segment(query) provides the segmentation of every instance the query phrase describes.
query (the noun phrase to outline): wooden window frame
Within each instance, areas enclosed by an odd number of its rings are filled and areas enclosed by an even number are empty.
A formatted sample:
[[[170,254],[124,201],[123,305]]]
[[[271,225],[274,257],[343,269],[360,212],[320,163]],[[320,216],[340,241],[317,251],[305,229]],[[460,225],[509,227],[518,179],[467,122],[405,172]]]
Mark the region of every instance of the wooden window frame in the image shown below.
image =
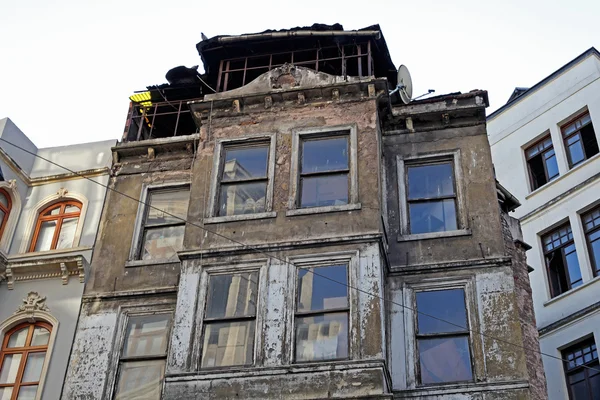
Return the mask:
[[[7,207],[0,203],[0,210],[4,212],[4,217],[1,223],[0,224],[0,239],[1,239],[4,233],[6,225],[10,215],[10,212],[12,208],[12,199],[9,193],[5,189],[1,188],[0,189],[0,193],[6,197],[8,205]]]
[[[546,161],[545,154],[550,151],[554,151],[554,156],[556,160],[556,156],[557,157],[551,137],[550,133],[548,133],[531,145],[524,149],[528,172],[528,174],[531,186],[531,190],[535,190],[547,184],[561,175],[558,171],[556,175],[550,177],[549,175]],[[530,163],[530,160],[540,155],[541,155],[542,159],[542,163],[544,168],[544,172],[546,179],[546,183],[538,186],[533,176]],[[538,152],[531,156],[527,154],[533,149],[533,148],[537,148]],[[550,145],[547,147],[543,147],[546,140],[550,139]]]
[[[574,400],[571,387],[569,380],[570,375],[580,372],[584,372],[584,380],[587,384],[588,390],[591,396],[594,394],[590,385],[590,374],[594,373],[594,369],[598,369],[599,361],[597,354],[598,350],[593,336],[592,336],[562,350],[563,365],[564,373],[569,399]],[[593,357],[594,351],[596,354],[596,358],[592,358],[592,360],[569,368],[569,362],[577,358],[574,354],[577,351],[581,351],[583,358],[585,354],[589,354]],[[589,353],[585,353],[586,348],[590,349]],[[589,400],[594,398],[589,396]],[[596,375],[600,373],[597,371]]]
[[[573,288],[570,277],[568,265],[566,261],[566,256],[564,250],[564,248],[570,245],[575,245],[572,229],[568,222],[553,229],[542,235],[541,239],[542,241],[542,251],[546,268],[546,272],[548,276],[548,285],[550,289],[551,297],[553,298],[565,293]],[[547,259],[548,255],[556,251],[560,249],[565,276],[567,279],[567,288],[556,294],[552,284],[550,267]],[[545,238],[552,235],[553,233],[558,232],[564,228],[568,229],[567,234],[567,241],[555,247],[550,250],[546,250],[544,242]],[[577,252],[576,246],[575,248],[574,252]],[[572,238],[568,238],[569,234]],[[583,282],[583,278],[579,281]]]
[[[81,202],[77,200],[66,200],[64,201],[55,203],[41,210],[37,218],[36,225],[29,250],[31,252],[36,252],[35,248],[38,240],[41,227],[43,222],[52,221],[56,220],[57,224],[55,228],[52,242],[49,250],[55,250],[62,227],[62,223],[66,219],[78,217],[77,224],[81,223],[80,218],[83,206]],[[64,213],[66,206],[76,206],[79,210],[78,212]],[[54,215],[43,216],[48,211],[56,208],[60,207],[59,214]]]
[[[594,276],[600,276],[600,259],[596,259],[592,247],[592,243],[590,239],[591,235],[599,231],[600,231],[600,218],[592,218],[592,213],[600,211],[600,205],[598,205],[591,209],[582,215],[581,218],[582,223],[586,240],[586,243],[592,266]],[[587,228],[585,219],[589,217],[590,221],[593,225],[591,228]]]
[[[48,350],[51,340],[50,336],[47,344],[40,346],[30,346],[35,327],[41,327],[47,330],[51,336],[52,330],[52,325],[48,323],[40,321],[32,323],[27,322],[19,324],[6,332],[2,340],[2,345],[0,349],[0,369],[2,367],[5,357],[12,354],[21,354],[21,359],[17,374],[14,384],[0,384],[0,388],[10,387],[14,388],[10,400],[16,400],[21,387],[32,386],[38,386],[37,393],[43,388],[41,386],[43,370],[41,371],[40,378],[37,382],[21,382],[24,374],[29,354],[34,353],[45,352],[44,364],[46,363],[48,355]],[[26,339],[25,346],[12,348],[7,347],[11,335],[27,326],[29,330]]]
[[[586,154],[585,146],[583,144],[583,139],[581,135],[581,130],[585,127],[592,124],[591,116],[589,115],[589,111],[586,110],[575,117],[571,119],[567,122],[561,125],[561,135],[562,135],[568,162],[570,169],[584,162],[591,157]],[[577,135],[578,134],[584,156],[583,160],[582,160],[577,163],[573,164],[571,157],[567,140]],[[585,117],[585,116],[589,116],[589,121],[584,124],[582,124],[572,132],[567,134],[565,132],[566,128],[576,123]]]

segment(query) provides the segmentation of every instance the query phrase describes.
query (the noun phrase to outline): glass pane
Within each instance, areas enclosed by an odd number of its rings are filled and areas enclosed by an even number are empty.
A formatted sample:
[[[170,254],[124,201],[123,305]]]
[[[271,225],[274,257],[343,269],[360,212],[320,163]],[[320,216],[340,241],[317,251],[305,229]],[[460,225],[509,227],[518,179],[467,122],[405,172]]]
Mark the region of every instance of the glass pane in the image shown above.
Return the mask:
[[[28,327],[23,328],[13,333],[10,337],[8,343],[8,348],[23,347],[25,346],[28,333],[29,329],[29,325]]]
[[[267,181],[263,182],[257,182],[237,184],[222,184],[220,189],[219,212],[219,216],[223,216],[258,213],[266,211],[266,195]]]
[[[31,346],[40,346],[47,345],[49,341],[50,333],[48,330],[42,327],[35,327],[34,330],[32,339],[31,344]]]
[[[13,389],[12,387],[2,387],[4,388],[0,388],[0,400],[11,400]]]
[[[416,295],[418,330],[419,334],[443,333],[454,332],[464,332],[468,330],[467,316],[464,290],[460,289],[451,289],[449,290],[441,290],[417,292]]]
[[[307,140],[303,142],[302,152],[301,173],[307,173],[329,171],[344,169],[348,169],[348,136],[338,137],[339,138],[323,139]]]
[[[153,207],[148,207],[148,212],[145,225],[177,223],[182,223],[181,219],[187,219],[188,204],[189,202],[189,189],[184,190],[160,191],[150,193],[149,200],[149,204]],[[179,219],[165,213],[168,213],[180,218]]]
[[[295,361],[309,361],[348,358],[348,313],[344,312],[342,313],[334,313],[308,317],[296,317],[296,336]]]
[[[23,354],[6,354],[0,368],[0,384],[15,383],[15,381],[18,371],[22,355]]]
[[[269,146],[262,146],[260,147],[234,148],[226,149],[223,170],[222,181],[227,181],[252,178],[267,178],[267,166]]]
[[[58,205],[58,206],[44,213],[44,216],[54,215],[58,215],[60,212],[61,205]]]
[[[600,374],[596,374],[596,375],[591,377],[590,380],[590,390],[594,395],[593,400],[600,400]],[[596,364],[591,367],[598,369],[599,366],[596,362]]]
[[[209,278],[208,294],[205,318],[214,318],[233,317],[252,316],[256,314],[256,304],[258,281],[258,272],[248,272],[244,273],[227,275],[214,275]]]
[[[436,232],[451,231],[457,229],[457,221],[455,199],[447,199],[438,201],[429,201],[409,204],[410,222],[410,232],[414,234]]]
[[[571,391],[573,399],[577,400],[581,399],[585,400],[590,399],[590,396],[587,385],[587,382],[583,381],[575,384],[571,384]]]
[[[38,387],[39,386],[36,385],[32,386],[24,386],[20,388],[18,398],[17,400],[34,400],[37,392]]]
[[[408,199],[431,198],[454,195],[454,180],[452,163],[448,162],[449,163],[415,166],[408,167]]]
[[[27,383],[39,382],[40,377],[45,358],[46,352],[38,352],[34,353],[30,353],[28,356],[23,375],[22,382]]]
[[[56,248],[59,249],[71,248],[72,247],[79,218],[78,217],[74,218],[68,218],[63,220]]]
[[[348,307],[347,269],[346,265],[339,265],[323,267],[298,269],[298,289],[297,310],[301,312],[306,311],[316,311]]]
[[[578,140],[572,144],[568,145],[568,151],[570,156],[571,164],[572,165],[574,165],[584,160],[585,158],[583,147],[581,141]]]
[[[35,251],[43,251],[50,250],[51,248],[57,221],[53,220],[54,221],[45,221],[41,224],[35,247]]]
[[[139,356],[162,355],[166,353],[167,346],[169,325],[171,320],[171,316],[167,314],[158,314],[156,315],[132,316],[129,320],[126,333],[126,342],[123,351],[123,357]]]
[[[0,226],[1,226],[3,222],[5,217],[5,212],[1,210],[0,211]]]
[[[471,362],[468,336],[461,337],[424,339],[418,339],[420,360],[421,383],[426,384],[465,381],[472,380]]]
[[[115,399],[118,400],[160,400],[162,381],[164,377],[165,360],[157,360],[155,361],[145,361],[121,363],[119,370],[119,374]]]
[[[144,260],[155,259],[169,259],[174,256],[175,256],[177,251],[181,250],[183,243],[183,238],[185,227],[183,224],[178,226],[174,226],[146,229],[144,233],[142,259]]]
[[[65,208],[65,214],[70,213],[75,213],[80,212],[80,208],[78,206],[74,205],[67,205]]]
[[[238,365],[247,365],[253,363],[253,359],[255,328],[255,320],[248,321],[216,323],[205,324],[204,336],[202,352],[202,368]]]
[[[546,167],[548,174],[548,179],[551,179],[559,175],[559,172],[557,164],[556,157],[553,150],[552,149],[551,154],[549,152],[545,154],[546,160]]]
[[[571,283],[571,287],[575,287],[582,284],[582,278],[577,256],[575,249],[575,245],[573,244],[568,246],[564,248],[565,254],[565,258],[569,274],[569,278]]]
[[[596,240],[590,243],[591,250],[593,266],[595,271],[599,271],[600,269],[600,240]]]
[[[337,175],[314,177],[305,177],[301,179],[301,201],[300,208],[310,207],[342,205],[348,204],[348,175],[346,173]]]
[[[8,200],[5,194],[1,192],[0,193],[0,203],[4,208],[8,208]]]

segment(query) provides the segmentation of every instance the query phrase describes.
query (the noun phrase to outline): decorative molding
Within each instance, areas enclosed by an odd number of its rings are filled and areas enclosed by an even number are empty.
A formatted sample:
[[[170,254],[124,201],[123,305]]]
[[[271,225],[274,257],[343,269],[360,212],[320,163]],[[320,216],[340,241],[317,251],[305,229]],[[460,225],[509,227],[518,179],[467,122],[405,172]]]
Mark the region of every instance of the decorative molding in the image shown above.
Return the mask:
[[[70,255],[66,256],[60,256],[49,258],[42,258],[9,260],[4,272],[0,277],[0,282],[5,279],[9,290],[14,289],[15,282],[20,281],[27,281],[41,279],[56,278],[60,278],[63,285],[68,285],[70,276],[77,276],[80,283],[84,283],[85,279],[84,260],[82,255]]]
[[[40,296],[38,292],[31,291],[33,292],[29,292],[27,298],[23,299],[23,304],[13,313],[16,314],[25,313],[32,314],[36,311],[43,311],[48,312],[50,311],[46,303],[46,297]]]
[[[0,182],[0,188],[5,189],[11,198],[11,208],[2,237],[0,239],[0,251],[8,253],[20,215],[21,215],[22,203],[22,199],[17,187],[17,181],[14,179],[8,181]]]
[[[57,191],[57,194],[60,199],[61,198],[67,197],[68,191],[66,188],[62,187]]]

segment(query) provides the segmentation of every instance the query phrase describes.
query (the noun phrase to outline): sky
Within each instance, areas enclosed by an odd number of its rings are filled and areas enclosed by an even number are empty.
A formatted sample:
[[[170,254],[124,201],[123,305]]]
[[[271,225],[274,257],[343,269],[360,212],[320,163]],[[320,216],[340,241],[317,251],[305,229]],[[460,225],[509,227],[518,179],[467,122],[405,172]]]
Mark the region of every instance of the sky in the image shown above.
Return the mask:
[[[126,0],[83,1],[79,0],[0,0],[0,118],[9,117],[39,148],[121,138],[131,93],[151,85],[166,82],[165,73],[177,65],[191,66],[201,64],[195,46],[201,39],[201,32],[208,36],[259,32],[268,29],[282,29],[319,23],[341,23],[347,30],[380,24],[394,63],[406,65],[411,72],[415,97],[433,88],[437,94],[478,89],[488,90],[490,101],[489,113],[504,104],[516,86],[530,87],[592,46],[600,47],[599,1],[510,0],[494,1],[456,0],[452,2],[425,0],[383,0],[332,2],[307,0],[293,2],[257,0],[250,1]]]

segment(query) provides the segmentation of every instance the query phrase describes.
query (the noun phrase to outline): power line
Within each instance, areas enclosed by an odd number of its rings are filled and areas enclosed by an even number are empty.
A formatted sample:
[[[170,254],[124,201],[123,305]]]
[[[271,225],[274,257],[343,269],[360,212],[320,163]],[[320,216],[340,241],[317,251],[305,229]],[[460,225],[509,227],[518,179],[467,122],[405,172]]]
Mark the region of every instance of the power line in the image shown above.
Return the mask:
[[[545,353],[538,349],[527,347],[504,340],[484,333],[477,330],[468,328],[418,310],[414,308],[389,300],[381,296],[336,280],[316,272],[308,267],[300,267],[296,266],[291,262],[271,254],[253,246],[247,245],[237,240],[209,229],[205,227],[173,214],[131,196],[92,179],[79,172],[73,170],[32,152],[20,146],[6,140],[0,137],[0,141],[4,142],[26,153],[38,158],[107,189],[136,202],[184,222],[214,235],[242,246],[245,249],[251,250],[268,257],[289,265],[294,266],[298,269],[304,270],[332,282],[346,287],[355,291],[378,299],[390,304],[398,306],[414,313],[422,315],[478,335],[525,350],[530,350],[541,355],[564,362],[569,361],[559,357]],[[599,372],[600,369],[582,365],[580,367]]]

